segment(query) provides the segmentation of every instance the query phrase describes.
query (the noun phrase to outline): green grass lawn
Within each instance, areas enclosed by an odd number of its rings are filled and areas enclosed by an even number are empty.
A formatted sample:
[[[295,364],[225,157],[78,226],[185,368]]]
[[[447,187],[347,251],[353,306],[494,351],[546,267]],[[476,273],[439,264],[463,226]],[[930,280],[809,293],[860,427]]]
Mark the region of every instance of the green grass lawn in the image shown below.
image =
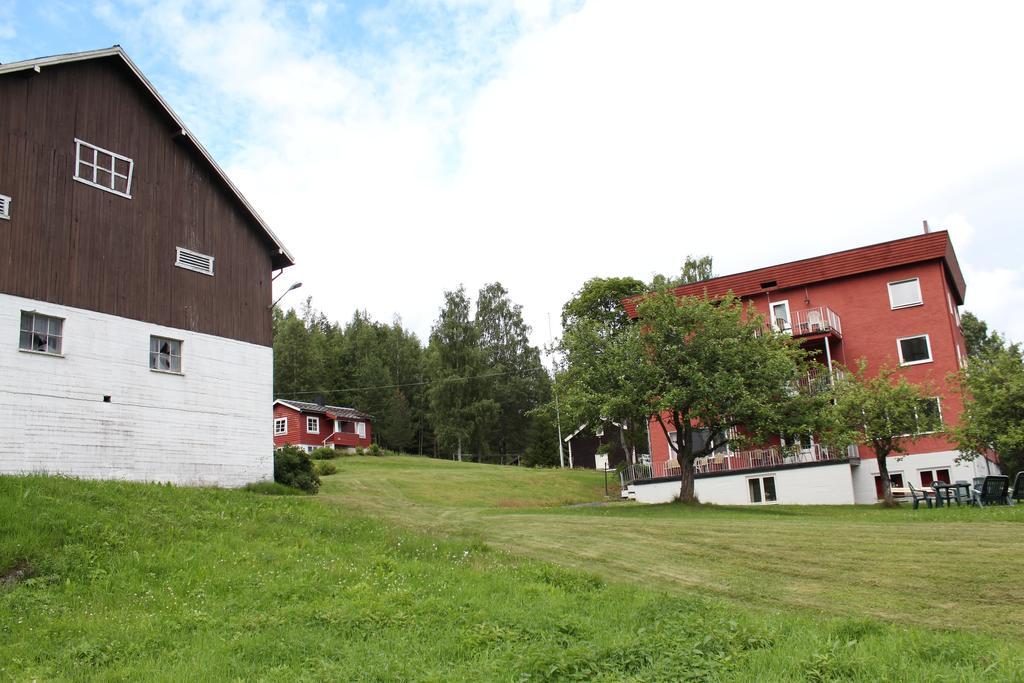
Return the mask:
[[[1024,633],[1024,507],[913,509],[908,505],[896,510],[859,506],[690,507],[673,504],[653,506],[617,503],[603,507],[547,508],[543,505],[603,498],[603,475],[590,471],[561,472],[499,468],[500,475],[490,475],[491,466],[433,461],[424,466],[415,458],[340,459],[341,475],[325,480],[323,497],[405,526],[429,532],[461,535],[537,558],[678,593],[699,592],[739,604],[774,609],[798,609],[829,616],[855,616],[954,629],[963,628],[968,614],[979,615],[972,629],[1007,635]],[[466,481],[473,477],[501,482],[505,504],[477,496]]]
[[[603,479],[589,472],[535,471],[407,458],[342,458],[317,497],[266,496],[244,492],[29,477],[0,477],[0,576],[0,646],[0,680],[494,680],[499,681],[620,680],[1024,680],[1019,577],[1022,515],[1016,510],[885,511],[866,509],[726,509],[635,506],[562,507],[603,498]],[[958,541],[969,538],[972,557],[962,557]],[[891,546],[890,537],[914,536]]]

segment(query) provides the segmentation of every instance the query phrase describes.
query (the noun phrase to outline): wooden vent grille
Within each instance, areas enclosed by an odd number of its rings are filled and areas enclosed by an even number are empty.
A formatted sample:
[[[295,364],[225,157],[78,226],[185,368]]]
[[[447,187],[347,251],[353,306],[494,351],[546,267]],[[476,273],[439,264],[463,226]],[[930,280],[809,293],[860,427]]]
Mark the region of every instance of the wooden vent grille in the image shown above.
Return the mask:
[[[11,198],[4,195],[0,195],[0,219],[10,219]]]
[[[175,265],[182,268],[207,275],[214,276],[214,257],[189,250],[184,248],[178,247]]]

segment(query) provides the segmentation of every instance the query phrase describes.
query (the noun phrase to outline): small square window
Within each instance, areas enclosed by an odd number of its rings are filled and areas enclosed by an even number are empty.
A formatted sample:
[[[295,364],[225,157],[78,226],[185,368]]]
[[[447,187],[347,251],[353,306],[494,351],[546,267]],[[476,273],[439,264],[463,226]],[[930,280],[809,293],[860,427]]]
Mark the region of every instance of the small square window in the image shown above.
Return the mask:
[[[274,418],[274,432],[275,436],[279,435],[283,435],[287,434],[287,418]]]
[[[30,312],[22,311],[19,338],[19,348],[23,350],[54,355],[62,355],[63,319]]]
[[[175,373],[181,373],[182,355],[182,341],[155,336],[151,336],[150,353],[150,369],[157,371]]]
[[[928,335],[920,335],[920,336],[901,338],[897,340],[900,363],[902,365],[908,365],[927,362],[932,360]]]
[[[314,434],[319,434],[319,418],[315,417],[307,417],[307,433]]]
[[[919,305],[923,303],[920,287],[920,283],[918,278],[914,278],[902,281],[888,283],[889,296],[892,309],[895,309],[912,306]]]
[[[76,159],[74,180],[130,199],[133,169],[134,163],[132,159],[101,148],[76,138]]]

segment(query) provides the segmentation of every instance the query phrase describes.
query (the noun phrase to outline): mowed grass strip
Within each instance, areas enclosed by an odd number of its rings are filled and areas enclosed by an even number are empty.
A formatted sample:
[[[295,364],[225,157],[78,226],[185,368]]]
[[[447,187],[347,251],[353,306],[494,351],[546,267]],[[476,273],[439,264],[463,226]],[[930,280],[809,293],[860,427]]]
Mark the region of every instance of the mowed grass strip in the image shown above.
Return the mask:
[[[944,631],[859,618],[821,619],[790,611],[766,612],[678,591],[669,592],[512,554],[461,536],[421,533],[347,509],[336,499],[261,496],[254,493],[36,477],[0,477],[0,576],[11,576],[0,583],[0,677],[16,680],[304,680],[441,681],[918,680],[922,681],[1019,680],[1024,674],[1018,641],[983,633]],[[345,470],[365,473],[394,463],[345,461]],[[576,497],[580,483],[572,476],[559,496]],[[325,478],[325,488],[345,487],[342,473]],[[528,502],[532,478],[514,499]],[[551,510],[553,525],[575,516]],[[594,482],[582,477],[584,490]]]
[[[500,548],[664,590],[709,595],[744,605],[773,610],[797,609],[828,616],[866,617],[906,624],[924,624],[935,628],[980,630],[1019,638],[1024,631],[1024,506],[1009,507],[888,510],[863,506],[777,506],[743,507],[613,504],[603,507],[565,507],[558,504],[604,497],[603,474],[590,471],[558,472],[435,461],[421,465],[415,458],[341,459],[341,474],[324,482],[323,498],[409,527],[476,538]],[[468,477],[506,490],[488,495],[518,498],[521,504],[514,509],[502,508],[469,491]]]

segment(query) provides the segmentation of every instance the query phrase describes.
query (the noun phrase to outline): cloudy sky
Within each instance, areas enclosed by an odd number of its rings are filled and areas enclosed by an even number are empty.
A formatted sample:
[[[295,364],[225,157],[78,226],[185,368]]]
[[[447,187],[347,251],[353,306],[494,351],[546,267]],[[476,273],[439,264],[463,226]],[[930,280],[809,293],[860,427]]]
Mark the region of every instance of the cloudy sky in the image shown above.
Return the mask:
[[[0,0],[0,62],[121,44],[201,139],[297,257],[298,263],[278,283],[305,282],[287,301],[296,306],[306,294],[333,319],[346,320],[359,308],[386,322],[396,315],[425,339],[446,289],[501,281],[524,308],[536,342],[544,344],[564,302],[588,277],[676,272],[686,254],[713,254],[718,275],[920,233],[922,219],[950,231],[968,282],[967,307],[1015,339],[1024,340],[1024,48],[1021,3],[855,3],[500,0],[414,0],[343,2],[100,0],[93,2]]]

